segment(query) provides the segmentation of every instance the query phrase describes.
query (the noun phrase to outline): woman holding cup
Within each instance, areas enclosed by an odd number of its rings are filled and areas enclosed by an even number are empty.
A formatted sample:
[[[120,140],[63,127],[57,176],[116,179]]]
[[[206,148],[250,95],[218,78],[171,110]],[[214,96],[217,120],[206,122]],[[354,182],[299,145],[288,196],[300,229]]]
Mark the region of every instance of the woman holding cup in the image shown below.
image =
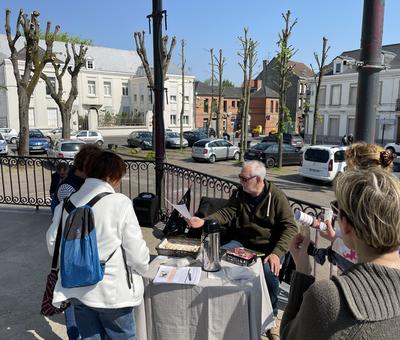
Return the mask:
[[[400,259],[399,255],[400,239],[400,182],[388,172],[375,167],[367,170],[348,170],[339,178],[335,193],[337,200],[333,204],[344,243],[351,249],[358,253],[358,263],[349,268],[340,276],[327,280],[315,282],[315,278],[311,276],[311,266],[307,250],[310,241],[308,236],[298,234],[290,243],[290,251],[296,264],[296,272],[293,274],[288,304],[284,313],[280,330],[282,339],[397,339],[400,332]]]

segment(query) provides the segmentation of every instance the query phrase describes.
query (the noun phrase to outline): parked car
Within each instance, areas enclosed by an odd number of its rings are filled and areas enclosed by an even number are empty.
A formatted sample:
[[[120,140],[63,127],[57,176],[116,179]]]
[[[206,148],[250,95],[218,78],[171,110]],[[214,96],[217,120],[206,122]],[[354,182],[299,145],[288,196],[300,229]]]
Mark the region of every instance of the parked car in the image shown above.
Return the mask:
[[[393,153],[397,153],[395,154],[400,155],[400,143],[389,143],[387,144],[386,144],[384,148],[389,151]]]
[[[8,155],[8,147],[6,139],[3,136],[1,132],[0,135],[0,155],[5,156],[3,155]]]
[[[258,160],[265,163],[266,167],[270,168],[274,167],[277,163],[278,159],[278,144],[269,142],[270,143],[259,143],[246,151],[244,155],[244,160]],[[302,155],[298,149],[288,144],[283,144],[282,159],[282,165],[297,165],[301,164]]]
[[[299,170],[299,173],[302,177],[307,178],[315,179],[331,183],[336,179],[337,175],[345,171],[346,167],[345,152],[348,146],[318,145],[306,147],[303,157],[302,164]]]
[[[52,129],[52,130],[45,133],[43,134],[47,137],[52,141],[54,142],[54,141],[62,138],[62,128],[54,128],[56,129]],[[79,131],[73,130],[70,131],[70,136],[75,136],[78,132]]]
[[[48,157],[61,158],[69,158],[73,159],[83,145],[87,144],[86,143],[80,140],[72,139],[66,140],[60,139],[62,140],[56,140],[54,144],[47,151],[47,153]]]
[[[152,146],[153,141],[153,137],[152,132],[148,131],[134,131],[129,134],[129,135],[127,139],[128,146],[131,147],[140,147],[143,149],[152,149],[153,145]]]
[[[214,128],[210,127],[208,130],[208,137],[214,137],[215,139],[216,135],[216,132]],[[194,131],[198,131],[202,133],[207,135],[207,129],[204,127],[200,127],[202,128],[198,128]]]
[[[192,130],[194,131],[187,131],[183,132],[184,138],[188,141],[188,145],[191,146],[196,142],[203,139],[207,139],[208,138],[207,134],[201,131],[197,130]]]
[[[180,133],[176,132],[166,132],[165,135],[165,144],[167,148],[180,148]],[[182,145],[184,148],[188,147],[188,141],[184,138],[183,137]]]
[[[195,142],[192,148],[192,158],[197,161],[204,160],[214,163],[216,160],[227,159],[233,159],[238,160],[240,153],[240,149],[236,146],[229,142],[223,139],[205,139]]]
[[[283,143],[289,144],[299,149],[303,147],[304,145],[304,141],[300,134],[291,134],[283,133]],[[264,137],[261,142],[278,142],[278,135],[277,133]]]
[[[104,140],[100,132],[96,131],[86,130],[80,130],[76,135],[72,135],[70,139],[77,139],[83,141],[87,143],[94,143],[101,147],[104,143]]]
[[[18,134],[15,129],[7,128],[0,128],[0,132],[3,136],[4,139],[9,143],[16,144],[18,138]]]
[[[31,153],[42,152],[42,153],[46,152],[49,147],[49,142],[47,137],[45,137],[43,133],[38,129],[32,129],[30,130],[29,131],[29,153]],[[17,142],[17,148],[19,148],[19,137],[18,135]]]

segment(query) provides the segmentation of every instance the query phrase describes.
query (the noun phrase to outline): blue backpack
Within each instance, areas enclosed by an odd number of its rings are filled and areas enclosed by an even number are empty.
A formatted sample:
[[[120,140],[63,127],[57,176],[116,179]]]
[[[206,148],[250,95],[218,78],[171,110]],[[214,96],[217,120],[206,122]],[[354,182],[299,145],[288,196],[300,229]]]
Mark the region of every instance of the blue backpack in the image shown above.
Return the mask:
[[[61,283],[62,287],[67,288],[82,287],[96,284],[103,279],[105,266],[106,262],[112,257],[115,251],[110,255],[106,261],[101,262],[99,258],[98,251],[95,225],[94,224],[94,217],[92,207],[102,198],[110,194],[108,191],[97,195],[85,205],[76,207],[67,199],[64,206],[69,215],[66,221],[63,233],[61,244],[60,269],[61,273]]]

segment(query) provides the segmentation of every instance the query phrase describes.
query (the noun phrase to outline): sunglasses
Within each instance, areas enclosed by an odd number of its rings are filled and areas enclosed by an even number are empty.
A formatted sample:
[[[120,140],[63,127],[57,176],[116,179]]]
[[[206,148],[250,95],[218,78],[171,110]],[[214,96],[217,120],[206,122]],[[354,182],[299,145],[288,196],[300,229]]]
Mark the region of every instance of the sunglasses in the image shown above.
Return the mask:
[[[338,202],[339,201],[335,200],[331,202],[330,203],[331,209],[333,210],[335,218],[336,217],[340,216],[338,215],[346,217],[347,220],[353,225],[354,225],[352,221],[344,211],[339,208]]]
[[[238,176],[240,180],[241,181],[245,183],[254,178],[258,176],[255,176],[245,177],[240,175]]]

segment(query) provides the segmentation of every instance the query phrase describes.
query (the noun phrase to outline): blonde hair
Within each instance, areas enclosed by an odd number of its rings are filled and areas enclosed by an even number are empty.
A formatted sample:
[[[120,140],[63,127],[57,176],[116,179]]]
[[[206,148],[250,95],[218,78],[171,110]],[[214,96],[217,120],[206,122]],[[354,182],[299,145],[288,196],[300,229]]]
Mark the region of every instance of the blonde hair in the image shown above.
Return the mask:
[[[346,164],[348,169],[364,169],[369,168],[375,166],[391,171],[393,165],[393,161],[397,156],[389,151],[385,151],[382,147],[375,144],[360,143],[356,143],[347,149],[345,153]]]
[[[359,169],[346,171],[338,178],[335,193],[340,211],[349,221],[353,225],[357,237],[368,245],[376,249],[378,253],[384,253],[392,251],[400,246],[400,181],[390,173],[377,167],[370,167],[372,168],[361,170]]]

